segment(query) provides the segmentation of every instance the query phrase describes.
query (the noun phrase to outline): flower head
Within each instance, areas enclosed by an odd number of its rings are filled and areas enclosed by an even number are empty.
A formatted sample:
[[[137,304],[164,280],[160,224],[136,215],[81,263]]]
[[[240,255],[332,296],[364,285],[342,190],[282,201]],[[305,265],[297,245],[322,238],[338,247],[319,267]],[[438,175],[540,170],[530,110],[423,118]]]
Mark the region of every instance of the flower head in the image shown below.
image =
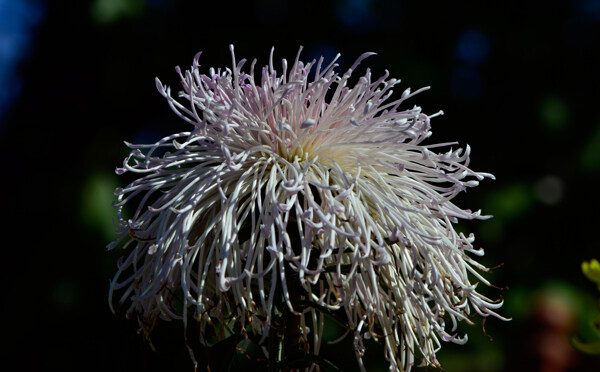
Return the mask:
[[[157,78],[157,88],[175,112],[192,126],[189,132],[176,133],[150,145],[126,144],[133,150],[116,173],[135,172],[141,175],[124,189],[117,189],[121,238],[109,247],[123,244],[131,253],[122,261],[111,286],[111,298],[121,290],[118,305],[128,304],[127,314],[138,316],[145,331],[150,331],[157,318],[180,319],[187,323],[190,310],[200,325],[202,342],[206,344],[226,338],[233,331],[263,343],[281,306],[299,317],[303,340],[312,344],[311,353],[318,354],[322,340],[323,312],[338,312],[344,316],[362,367],[363,340],[372,337],[383,342],[391,370],[408,370],[415,362],[415,354],[421,355],[424,363],[438,365],[435,355],[441,340],[461,343],[467,340],[455,334],[458,321],[468,321],[473,310],[482,316],[495,315],[501,304],[479,294],[469,276],[489,285],[480,273],[489,270],[471,258],[484,252],[473,247],[474,236],[455,232],[453,225],[459,219],[485,218],[478,212],[460,209],[450,199],[490,175],[468,169],[470,148],[435,152],[439,147],[451,147],[454,143],[427,145],[421,143],[430,136],[430,118],[419,107],[403,108],[415,93],[408,89],[393,99],[392,88],[400,82],[386,74],[375,80],[368,69],[351,88],[348,84],[358,64],[373,53],[363,53],[345,74],[337,74],[335,60],[325,67],[323,60],[301,63],[300,51],[291,66],[284,60],[278,73],[271,57],[257,82],[254,60],[244,73],[245,60],[237,62],[231,46],[232,69],[210,69],[206,75],[201,73],[197,55],[189,72],[177,69],[183,85],[178,101]],[[138,203],[131,219],[122,218],[121,209],[127,203]],[[173,304],[178,295],[183,306]]]

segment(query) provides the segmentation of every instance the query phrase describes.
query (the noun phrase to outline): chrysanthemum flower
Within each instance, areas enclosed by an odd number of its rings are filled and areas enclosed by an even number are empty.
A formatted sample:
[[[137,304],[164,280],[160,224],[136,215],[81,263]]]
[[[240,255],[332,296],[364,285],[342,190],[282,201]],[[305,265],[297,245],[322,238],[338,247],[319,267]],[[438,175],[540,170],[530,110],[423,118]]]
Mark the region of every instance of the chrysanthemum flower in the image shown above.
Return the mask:
[[[322,59],[303,64],[299,53],[291,66],[283,59],[280,72],[276,71],[271,51],[269,65],[262,68],[260,81],[255,80],[255,60],[244,73],[245,60],[237,62],[231,46],[232,69],[209,69],[207,74],[201,74],[197,55],[189,72],[177,69],[183,85],[178,101],[157,78],[157,88],[175,112],[192,127],[190,131],[174,134],[149,145],[126,144],[133,150],[116,173],[137,172],[141,177],[117,192],[121,237],[110,248],[123,244],[130,254],[122,260],[111,286],[111,304],[126,305],[128,315],[136,315],[148,333],[158,318],[183,320],[188,327],[190,314],[199,322],[203,344],[216,342],[235,332],[264,346],[274,319],[284,311],[297,317],[299,337],[311,354],[317,355],[321,346],[325,312],[343,314],[361,369],[365,338],[374,338],[384,343],[391,371],[409,370],[418,355],[424,364],[439,365],[436,356],[441,340],[462,343],[467,339],[456,334],[457,322],[469,322],[473,311],[486,318],[502,305],[476,292],[477,282],[490,283],[480,274],[489,270],[473,259],[484,251],[473,247],[474,237],[455,232],[453,225],[459,219],[486,218],[478,212],[460,209],[450,199],[492,174],[471,171],[468,167],[470,150],[452,149],[453,143],[423,145],[423,141],[430,136],[430,118],[419,107],[403,108],[415,93],[408,89],[393,99],[392,88],[400,82],[385,75],[373,81],[369,70],[350,88],[349,81],[358,64],[374,53],[365,53],[342,75],[337,74],[335,60],[325,67]],[[121,208],[128,203],[138,204],[130,220],[121,216]],[[115,291],[123,292],[114,302]]]

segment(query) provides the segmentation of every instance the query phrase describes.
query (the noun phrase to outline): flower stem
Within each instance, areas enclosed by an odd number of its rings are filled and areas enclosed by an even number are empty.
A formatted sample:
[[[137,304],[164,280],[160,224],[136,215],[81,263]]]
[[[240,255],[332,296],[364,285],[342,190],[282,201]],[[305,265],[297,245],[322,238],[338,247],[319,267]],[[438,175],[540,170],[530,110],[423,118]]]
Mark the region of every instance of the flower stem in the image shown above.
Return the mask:
[[[282,345],[280,334],[277,324],[280,323],[274,319],[272,319],[269,331],[268,342],[268,346],[269,354],[268,352],[269,364],[269,372],[277,372],[280,359],[280,352]]]
[[[286,266],[286,276],[290,301],[293,308],[293,312],[284,302],[283,307],[283,354],[284,360],[289,363],[303,357],[306,353],[306,349],[302,342],[303,335],[302,328],[302,313],[303,289],[299,280],[298,273],[293,270],[288,266]],[[299,371],[300,369],[293,368],[294,371]]]

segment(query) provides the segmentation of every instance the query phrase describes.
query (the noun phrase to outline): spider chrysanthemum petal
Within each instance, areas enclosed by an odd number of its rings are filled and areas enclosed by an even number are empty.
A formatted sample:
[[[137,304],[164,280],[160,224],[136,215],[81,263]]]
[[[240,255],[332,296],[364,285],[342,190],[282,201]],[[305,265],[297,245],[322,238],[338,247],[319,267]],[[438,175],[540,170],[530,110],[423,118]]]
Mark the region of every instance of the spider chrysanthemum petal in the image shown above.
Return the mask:
[[[151,145],[127,145],[133,150],[117,173],[136,172],[141,176],[126,187],[117,190],[121,237],[110,247],[122,244],[130,253],[121,263],[111,286],[111,306],[128,304],[127,314],[137,315],[147,333],[158,318],[187,320],[191,310],[200,324],[202,342],[208,344],[224,339],[235,330],[263,342],[267,336],[279,301],[300,317],[304,340],[312,342],[311,353],[318,354],[322,340],[323,311],[341,312],[346,318],[348,331],[354,338],[355,352],[362,368],[363,339],[373,337],[383,341],[391,370],[409,370],[419,354],[425,364],[438,365],[435,355],[442,341],[466,342],[454,332],[458,321],[468,322],[472,309],[482,316],[495,315],[502,302],[490,300],[476,291],[472,278],[489,285],[480,273],[488,270],[471,257],[484,254],[473,246],[474,237],[455,232],[453,225],[459,219],[485,218],[478,213],[462,209],[450,202],[455,195],[493,175],[468,169],[470,147],[438,153],[435,149],[455,144],[422,145],[430,135],[430,118],[419,107],[403,108],[415,93],[408,89],[394,99],[391,91],[399,82],[386,74],[374,81],[368,69],[351,88],[349,82],[360,62],[373,53],[364,53],[345,74],[337,74],[335,60],[325,67],[322,59],[303,64],[298,55],[291,66],[283,59],[280,73],[274,68],[272,52],[269,65],[263,68],[260,82],[255,81],[255,60],[248,73],[244,72],[245,59],[237,63],[231,46],[232,68],[201,74],[197,55],[189,72],[177,69],[184,88],[177,101],[157,78],[157,88],[180,117],[192,125],[191,131],[170,135]],[[121,208],[128,203],[138,203],[131,219],[122,218]]]

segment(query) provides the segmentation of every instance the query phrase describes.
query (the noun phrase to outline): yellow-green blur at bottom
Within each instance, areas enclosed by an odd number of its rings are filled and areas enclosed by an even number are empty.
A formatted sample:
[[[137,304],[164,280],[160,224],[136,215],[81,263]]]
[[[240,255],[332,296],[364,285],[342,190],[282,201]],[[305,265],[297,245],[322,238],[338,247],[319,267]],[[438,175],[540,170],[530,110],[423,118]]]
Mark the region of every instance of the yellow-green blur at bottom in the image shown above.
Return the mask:
[[[592,260],[588,262],[586,261],[582,262],[582,271],[585,276],[590,280],[598,284],[599,290],[600,288],[600,263],[597,259],[592,259]]]
[[[573,337],[572,342],[575,348],[585,353],[592,354],[600,354],[600,316],[596,316],[592,321],[592,327],[597,333],[597,338],[590,341],[583,341],[578,337]],[[581,266],[583,274],[590,280],[597,284],[600,291],[600,261],[593,259],[588,262],[584,261]]]

